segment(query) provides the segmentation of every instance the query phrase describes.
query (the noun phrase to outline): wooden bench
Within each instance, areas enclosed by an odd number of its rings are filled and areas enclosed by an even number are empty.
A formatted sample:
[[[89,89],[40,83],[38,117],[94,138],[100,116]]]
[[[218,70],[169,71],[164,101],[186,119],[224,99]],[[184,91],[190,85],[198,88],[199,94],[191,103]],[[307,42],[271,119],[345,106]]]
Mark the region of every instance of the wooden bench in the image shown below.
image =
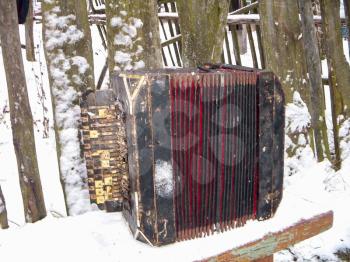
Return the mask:
[[[291,226],[280,231],[266,234],[265,236],[260,239],[243,245],[213,257],[201,261],[215,262],[244,261],[253,261],[266,262],[273,261],[273,254],[289,247],[302,241],[317,235],[331,228],[333,221],[333,212],[330,211],[313,217],[309,219],[303,219]]]

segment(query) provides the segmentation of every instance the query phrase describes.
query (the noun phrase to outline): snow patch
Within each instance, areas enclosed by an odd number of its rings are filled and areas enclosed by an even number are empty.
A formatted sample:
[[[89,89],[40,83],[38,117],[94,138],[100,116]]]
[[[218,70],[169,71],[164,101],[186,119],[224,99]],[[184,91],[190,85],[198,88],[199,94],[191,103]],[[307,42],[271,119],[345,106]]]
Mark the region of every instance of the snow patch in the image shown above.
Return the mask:
[[[126,17],[127,13],[124,11],[120,11],[121,16],[116,16],[111,19],[110,23],[112,27],[116,27],[118,29],[116,34],[114,37],[113,43],[116,47],[116,51],[114,55],[114,60],[116,65],[114,69],[118,71],[132,70],[141,69],[145,67],[145,63],[140,58],[144,49],[141,45],[136,45],[140,39],[138,36],[138,30],[143,27],[143,23],[141,19],[133,17]]]
[[[295,91],[293,95],[293,103],[289,103],[286,108],[286,131],[290,133],[299,132],[305,131],[311,124],[311,117],[307,107],[305,103],[302,99],[299,93],[300,92]]]
[[[86,59],[87,58],[85,58],[81,56],[76,56],[71,58],[72,65],[73,65],[77,66],[80,74],[85,74],[85,73],[90,67]]]
[[[119,17],[114,17],[112,18],[110,23],[112,27],[118,27],[122,26],[123,23],[121,18]]]
[[[155,173],[155,186],[157,194],[158,195],[165,198],[169,198],[172,197],[173,191],[173,177],[172,166],[170,163],[163,161],[159,160],[156,162]]]

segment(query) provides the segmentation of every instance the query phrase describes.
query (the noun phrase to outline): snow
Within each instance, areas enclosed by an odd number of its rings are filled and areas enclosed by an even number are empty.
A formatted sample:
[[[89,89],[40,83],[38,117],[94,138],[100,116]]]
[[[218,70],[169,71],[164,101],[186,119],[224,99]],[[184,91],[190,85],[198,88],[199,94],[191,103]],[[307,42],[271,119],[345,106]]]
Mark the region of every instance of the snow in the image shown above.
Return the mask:
[[[121,27],[123,25],[123,21],[122,18],[118,17],[114,17],[112,18],[110,23],[112,27]]]
[[[302,196],[298,196],[296,191],[286,191],[280,207],[274,218],[263,222],[249,221],[245,227],[199,239],[181,242],[159,248],[152,247],[139,242],[134,239],[120,213],[107,214],[101,211],[87,213],[81,216],[65,218],[55,218],[51,216],[35,224],[29,224],[20,228],[13,227],[9,230],[0,233],[0,260],[8,262],[2,258],[11,258],[11,261],[21,261],[25,258],[29,261],[91,261],[102,260],[107,262],[112,261],[163,261],[165,257],[170,261],[190,261],[202,259],[228,250],[259,238],[270,232],[276,232],[299,221],[303,218],[307,219],[321,212],[326,212],[327,208],[319,202],[313,203],[304,200]],[[314,190],[318,191],[322,183],[317,183]],[[303,187],[303,181],[299,180],[297,188]],[[34,234],[36,241],[30,241]],[[20,246],[22,252],[15,252]],[[298,210],[298,212],[290,212],[290,210]],[[56,252],[63,249],[65,252]]]
[[[293,103],[291,103],[287,104],[286,109],[286,131],[292,133],[305,131],[310,125],[311,117],[308,111],[308,109],[305,103],[302,99],[299,92],[295,91],[293,94]]]
[[[115,37],[113,43],[117,47],[114,56],[114,60],[116,64],[115,70],[120,71],[141,69],[145,67],[145,63],[140,59],[143,49],[143,47],[139,45],[136,46],[136,52],[134,46],[140,38],[138,35],[138,29],[141,29],[143,27],[143,23],[141,19],[133,17],[126,17],[127,13],[124,11],[120,11],[121,16],[116,16],[112,18],[110,23],[112,27],[118,28],[118,32]]]
[[[320,165],[313,163],[302,173],[286,179],[286,187],[283,199],[274,218],[269,220],[260,222],[250,220],[245,227],[199,239],[181,242],[159,248],[149,246],[133,239],[132,235],[120,213],[113,213],[107,214],[101,211],[87,213],[76,217],[60,218],[49,217],[35,224],[29,224],[19,228],[13,227],[0,233],[0,260],[7,262],[4,258],[11,258],[11,261],[21,261],[25,258],[29,261],[80,261],[91,262],[97,259],[105,261],[164,261],[164,257],[169,261],[191,261],[206,258],[231,249],[260,238],[270,232],[277,232],[299,221],[327,211],[330,208],[334,206],[334,201],[340,201],[338,211],[346,212],[342,206],[344,202],[350,200],[349,194],[344,194],[344,189],[325,188],[325,182],[330,185],[337,185],[339,181],[334,180],[335,174],[328,175],[327,164]],[[342,230],[347,224],[341,224],[333,234],[329,231],[320,235],[318,240],[313,237],[312,242],[317,243],[329,241],[329,237],[335,238],[340,236]],[[281,261],[290,261],[284,259],[288,254],[280,254],[276,257],[282,257]],[[22,252],[16,252],[20,246]],[[36,241],[31,241],[34,234]]]
[[[170,163],[163,161],[159,160],[156,162],[155,173],[155,186],[157,194],[158,195],[162,197],[168,198],[172,197],[173,193],[173,182],[172,167],[171,163]]]
[[[89,66],[87,61],[86,58],[85,58],[81,56],[75,56],[71,58],[72,64],[73,65],[77,66],[80,74],[84,74],[89,68],[91,66]]]

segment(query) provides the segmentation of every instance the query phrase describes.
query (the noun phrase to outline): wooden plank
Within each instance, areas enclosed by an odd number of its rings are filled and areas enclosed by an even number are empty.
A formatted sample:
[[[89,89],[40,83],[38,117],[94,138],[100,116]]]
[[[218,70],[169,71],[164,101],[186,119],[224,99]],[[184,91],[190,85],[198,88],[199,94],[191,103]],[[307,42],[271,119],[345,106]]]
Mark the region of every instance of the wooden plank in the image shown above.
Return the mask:
[[[247,24],[247,31],[249,43],[252,57],[253,65],[254,68],[259,68],[258,66],[258,62],[255,48],[253,36],[252,29],[250,24]]]
[[[177,0],[158,0],[158,4],[165,4],[169,3],[173,3]]]
[[[258,8],[259,3],[258,2],[254,2],[254,3],[247,5],[228,14],[231,15],[240,14],[249,13],[247,12],[254,10],[257,6]]]
[[[233,45],[233,49],[236,63],[236,65],[242,65],[241,59],[240,57],[240,53],[238,39],[237,31],[236,26],[232,25],[228,27],[231,32]]]
[[[236,14],[234,15],[230,15],[229,14],[227,23],[230,25],[233,24],[259,24],[260,22],[260,18],[258,14]],[[106,22],[106,17],[104,13],[102,14],[95,14],[91,13],[90,12],[89,17],[90,24],[105,24]],[[171,19],[178,20],[178,14],[174,12],[170,12],[168,13],[159,13],[159,15],[158,15],[160,19]],[[41,12],[36,12],[34,17],[34,21],[42,22],[41,21],[42,19]],[[321,16],[314,16],[314,20],[316,25],[322,24],[322,21]],[[342,25],[346,25],[346,19],[342,16],[341,19]]]
[[[225,28],[225,35],[224,42],[225,40],[226,51],[228,59],[228,64],[232,64],[232,61],[230,48],[228,36],[228,30],[229,29]],[[222,54],[224,55],[225,50],[223,48]],[[223,61],[226,61],[224,59],[223,59]],[[222,62],[224,63],[226,62],[224,62]]]
[[[251,53],[253,63],[253,67],[256,68],[258,68],[258,64],[256,52],[254,43],[252,29],[251,24],[247,24],[246,26],[248,37]],[[256,2],[249,5],[250,6],[254,6],[250,8],[248,10],[242,13],[247,13],[255,10],[258,5],[258,2]],[[242,0],[244,6],[247,7],[248,7],[247,2],[246,0]]]
[[[259,259],[253,261],[255,262],[273,262],[274,258],[273,259],[273,255],[272,255]]]
[[[161,46],[164,47],[175,43],[181,40],[182,39],[182,35],[181,34],[176,36],[175,36],[171,38],[167,39],[161,43]]]
[[[266,65],[264,51],[262,44],[262,38],[261,34],[260,25],[256,25],[256,29],[257,39],[258,46],[260,55],[261,69],[265,69],[266,67]]]
[[[268,257],[275,253],[287,248],[302,241],[317,235],[331,228],[333,223],[333,211],[327,212],[308,219],[304,219],[293,225],[281,231],[267,234],[263,238],[225,252],[214,257],[203,260],[203,261],[218,262],[228,262],[233,261],[237,262],[244,261],[252,261],[263,258],[272,259]],[[272,261],[270,260],[261,260],[264,261]]]

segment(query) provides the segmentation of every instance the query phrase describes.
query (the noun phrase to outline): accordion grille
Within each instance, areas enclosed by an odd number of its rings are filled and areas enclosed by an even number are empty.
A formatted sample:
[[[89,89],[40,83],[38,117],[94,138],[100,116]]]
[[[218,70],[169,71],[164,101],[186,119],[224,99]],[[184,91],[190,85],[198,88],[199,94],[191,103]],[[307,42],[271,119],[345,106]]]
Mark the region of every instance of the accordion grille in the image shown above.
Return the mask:
[[[255,219],[257,207],[259,169],[258,168],[259,101],[259,94],[257,88],[257,74],[253,72],[237,72],[232,70],[219,74],[210,73],[194,75],[190,74],[174,74],[170,80],[171,120],[171,133],[174,188],[174,207],[176,238],[180,240],[195,238],[217,231],[224,231],[228,229],[244,225],[247,219]]]

